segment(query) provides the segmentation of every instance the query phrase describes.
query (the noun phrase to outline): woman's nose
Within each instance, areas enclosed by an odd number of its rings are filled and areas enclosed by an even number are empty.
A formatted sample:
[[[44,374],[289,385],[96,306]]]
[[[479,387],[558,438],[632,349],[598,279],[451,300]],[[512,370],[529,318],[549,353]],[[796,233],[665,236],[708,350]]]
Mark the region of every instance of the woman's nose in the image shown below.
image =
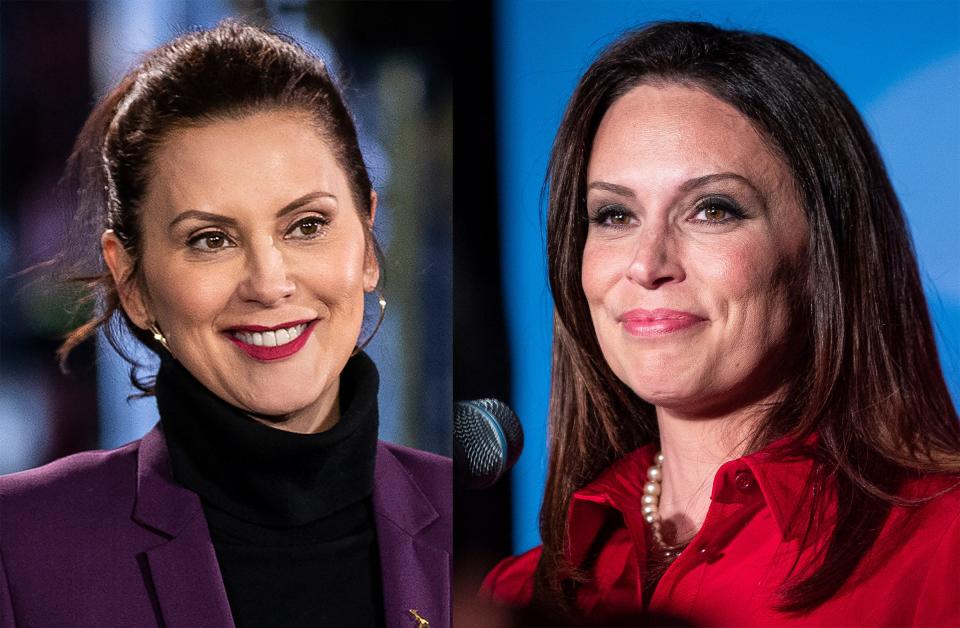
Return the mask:
[[[642,226],[639,230],[635,249],[626,273],[629,279],[647,289],[656,289],[665,284],[682,281],[685,275],[676,244],[668,225],[658,226],[650,224]]]
[[[295,291],[295,283],[290,279],[287,264],[283,254],[275,245],[271,237],[249,248],[244,271],[245,275],[239,286],[240,296],[245,300],[258,302],[266,306],[273,306],[291,296]]]

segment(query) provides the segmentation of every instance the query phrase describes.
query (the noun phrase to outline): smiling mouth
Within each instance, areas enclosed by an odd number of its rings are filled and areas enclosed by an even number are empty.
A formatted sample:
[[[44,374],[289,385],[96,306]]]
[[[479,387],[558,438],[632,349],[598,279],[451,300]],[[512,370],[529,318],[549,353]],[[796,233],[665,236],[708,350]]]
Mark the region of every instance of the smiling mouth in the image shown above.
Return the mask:
[[[242,342],[249,345],[260,347],[273,347],[282,346],[294,341],[306,330],[308,323],[301,323],[290,327],[267,331],[251,331],[231,330],[227,332]]]
[[[247,326],[229,329],[224,331],[224,335],[239,349],[250,358],[260,362],[268,362],[285,359],[299,352],[309,340],[312,331],[318,323],[319,319],[286,323],[282,326],[274,328],[258,326]]]
[[[628,333],[637,337],[653,337],[666,336],[706,322],[706,318],[684,311],[662,308],[654,310],[635,309],[622,315],[619,319]]]

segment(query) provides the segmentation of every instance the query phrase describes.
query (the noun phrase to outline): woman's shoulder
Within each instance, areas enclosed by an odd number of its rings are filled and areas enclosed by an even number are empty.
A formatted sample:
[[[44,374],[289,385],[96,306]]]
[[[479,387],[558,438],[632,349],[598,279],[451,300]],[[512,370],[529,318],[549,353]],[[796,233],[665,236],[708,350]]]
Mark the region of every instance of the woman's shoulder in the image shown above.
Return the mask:
[[[376,458],[375,489],[375,503],[381,504],[385,512],[394,512],[398,509],[410,508],[412,504],[421,504],[415,508],[421,508],[425,500],[432,506],[433,528],[437,528],[442,536],[448,537],[452,534],[453,486],[452,459],[436,454],[380,440]]]
[[[59,459],[37,468],[0,476],[0,502],[8,514],[10,505],[29,506],[36,508],[62,507],[73,508],[75,504],[90,504],[104,498],[108,500],[121,494],[132,495],[136,484],[137,457],[140,441],[135,441],[116,449],[81,452]]]
[[[448,495],[452,494],[452,474],[453,468],[451,459],[437,454],[385,441],[379,441],[377,457],[377,469],[389,474],[391,469],[402,470],[413,479],[420,487],[425,489],[432,494],[439,494]]]
[[[923,626],[956,625],[960,604],[957,599],[956,563],[960,552],[960,475],[931,474],[916,477],[905,482],[897,495],[904,501],[895,505],[860,570],[865,582],[855,578],[850,583],[866,592],[897,590],[903,593],[903,599],[917,602],[911,625]],[[894,606],[907,604],[903,600]]]
[[[524,553],[504,559],[493,568],[485,578],[482,584],[480,593],[481,597],[498,604],[519,608],[528,606],[532,600],[534,584],[534,574],[542,552],[542,547],[538,546]]]
[[[0,496],[8,498],[35,495],[41,496],[74,491],[90,483],[99,487],[105,477],[116,478],[121,475],[124,468],[135,469],[140,441],[134,441],[116,449],[85,451],[58,459],[36,468],[0,476]]]
[[[446,471],[452,473],[452,459],[433,453],[385,441],[379,441],[380,451],[386,451],[404,465],[414,470],[437,471]]]
[[[921,474],[906,480],[901,487],[901,495],[910,498],[921,498],[932,503],[942,498],[948,503],[960,503],[960,473],[931,473],[927,474]]]
[[[909,523],[909,528],[918,531],[925,536],[932,534],[936,536],[955,536],[954,541],[960,541],[960,474],[930,474],[916,477],[904,482],[898,495],[905,500],[904,504],[896,506],[893,513],[893,520]]]

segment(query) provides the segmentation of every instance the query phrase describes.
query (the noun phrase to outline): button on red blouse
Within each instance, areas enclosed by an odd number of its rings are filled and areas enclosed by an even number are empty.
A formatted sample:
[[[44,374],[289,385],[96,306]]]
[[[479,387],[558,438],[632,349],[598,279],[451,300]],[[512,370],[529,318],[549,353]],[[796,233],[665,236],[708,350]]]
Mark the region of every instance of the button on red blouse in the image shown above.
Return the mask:
[[[748,471],[738,471],[735,477],[735,481],[737,488],[743,492],[750,492],[754,487],[754,480],[752,474]]]
[[[833,597],[806,615],[788,615],[775,610],[777,590],[797,556],[802,530],[790,523],[797,504],[801,503],[812,464],[809,459],[776,459],[767,450],[724,464],[715,475],[708,514],[698,534],[661,577],[646,610],[659,616],[675,617],[696,625],[899,626],[960,627],[960,477],[933,475],[908,482],[899,493],[904,497],[937,496],[919,507],[893,507],[878,538],[845,585]],[[569,513],[570,559],[580,565],[609,515],[618,513],[623,522],[600,548],[590,581],[579,588],[575,604],[581,617],[594,621],[644,613],[642,585],[647,545],[640,503],[646,469],[653,463],[654,447],[648,446],[621,459],[573,497]],[[496,602],[519,608],[530,604],[533,591],[533,573],[540,555],[540,547],[503,561],[486,577],[482,593]],[[809,565],[813,554],[808,548],[800,556],[799,566]]]

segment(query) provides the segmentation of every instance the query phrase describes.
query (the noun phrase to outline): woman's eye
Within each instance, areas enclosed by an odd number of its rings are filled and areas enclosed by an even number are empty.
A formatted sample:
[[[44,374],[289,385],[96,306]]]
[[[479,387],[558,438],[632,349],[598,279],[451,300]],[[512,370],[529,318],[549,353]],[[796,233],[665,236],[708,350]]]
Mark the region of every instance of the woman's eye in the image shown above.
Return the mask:
[[[303,219],[294,224],[288,233],[299,237],[310,238],[318,236],[326,224],[328,224],[328,220],[322,217],[316,216]]]
[[[738,205],[726,199],[708,199],[699,205],[694,219],[699,222],[706,223],[721,224],[745,217],[744,214]]]
[[[204,232],[193,237],[188,241],[188,245],[195,249],[203,251],[215,251],[229,246],[232,244],[229,240],[226,235],[220,232]]]
[[[718,206],[712,206],[701,210],[706,220],[713,221],[723,221],[727,216],[727,210]]]
[[[614,227],[621,227],[629,225],[633,217],[632,213],[624,207],[615,205],[602,207],[593,214],[591,221],[596,224]]]
[[[606,222],[613,224],[621,225],[629,223],[629,217],[626,212],[620,211],[613,211],[608,214],[606,218]]]

